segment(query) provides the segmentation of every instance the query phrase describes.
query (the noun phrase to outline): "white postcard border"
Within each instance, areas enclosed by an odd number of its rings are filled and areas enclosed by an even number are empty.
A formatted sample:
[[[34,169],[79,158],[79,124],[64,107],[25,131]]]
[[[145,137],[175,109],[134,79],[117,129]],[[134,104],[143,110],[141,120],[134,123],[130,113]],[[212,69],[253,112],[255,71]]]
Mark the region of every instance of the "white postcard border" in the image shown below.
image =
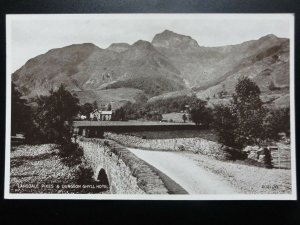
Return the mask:
[[[31,14],[14,14],[6,15],[6,115],[5,150],[5,175],[4,198],[7,199],[66,199],[107,200],[191,200],[297,200],[296,168],[295,121],[295,87],[294,83],[295,77],[295,64],[294,60],[295,54],[294,46],[295,42],[294,38],[294,14],[290,13],[274,14],[199,14],[194,13],[190,14],[37,14],[39,15]],[[133,17],[137,18],[146,16],[152,19],[161,19],[166,16],[181,17],[199,16],[205,18],[217,16],[219,18],[236,18],[239,16],[250,19],[257,20],[285,18],[289,21],[290,27],[290,98],[291,144],[291,164],[292,194],[226,194],[184,195],[152,195],[148,194],[142,195],[116,194],[17,194],[9,192],[10,178],[10,150],[11,146],[10,139],[11,129],[10,125],[11,117],[11,62],[11,26],[11,22],[18,19],[23,20],[35,18],[53,19],[53,20],[64,17],[64,19],[82,19],[83,16],[87,19],[99,18],[99,16],[106,18],[120,18],[124,19],[124,16]]]

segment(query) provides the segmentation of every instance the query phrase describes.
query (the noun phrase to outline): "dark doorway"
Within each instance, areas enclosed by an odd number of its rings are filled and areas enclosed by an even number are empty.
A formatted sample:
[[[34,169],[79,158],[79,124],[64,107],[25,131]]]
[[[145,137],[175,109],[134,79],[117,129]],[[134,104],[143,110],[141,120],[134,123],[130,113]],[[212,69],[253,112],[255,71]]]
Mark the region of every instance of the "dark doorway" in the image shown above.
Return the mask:
[[[98,175],[97,179],[100,185],[105,185],[109,187],[109,183],[107,175],[104,169],[102,168],[101,168],[98,174]]]

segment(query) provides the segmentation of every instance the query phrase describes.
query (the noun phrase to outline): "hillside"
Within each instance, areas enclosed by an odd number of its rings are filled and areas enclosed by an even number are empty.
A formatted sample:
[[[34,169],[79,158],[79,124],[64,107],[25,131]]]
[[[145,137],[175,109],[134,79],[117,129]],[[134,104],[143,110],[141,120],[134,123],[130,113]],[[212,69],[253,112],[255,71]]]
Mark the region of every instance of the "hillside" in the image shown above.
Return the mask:
[[[171,64],[166,57],[159,53],[149,42],[143,41],[138,41],[131,46],[124,44],[118,44],[112,45],[107,49],[101,49],[92,44],[85,44],[73,45],[58,49],[53,49],[42,55],[36,57],[30,60],[12,75],[12,80],[27,97],[33,97],[37,95],[45,95],[52,88],[56,89],[61,83],[66,84],[68,89],[73,92],[88,91],[96,91],[101,89],[122,88],[121,87],[138,89],[143,91],[150,96],[152,96],[166,92],[184,89],[184,83],[180,75],[180,71]]]
[[[177,97],[187,96],[191,97],[191,96],[196,93],[190,89],[182,89],[184,90],[170,92],[163,94],[155,96],[147,100],[149,101],[146,102],[150,102],[149,103],[161,100]]]
[[[257,83],[266,99],[276,100],[288,94],[289,90],[289,40],[271,34],[256,40],[251,40],[240,44],[216,47],[204,47],[191,37],[166,30],[161,33],[155,35],[151,43],[147,41],[140,40],[131,45],[124,43],[113,43],[106,49],[102,49],[90,43],[76,44],[51,50],[30,60],[23,66],[12,74],[12,80],[27,98],[47,94],[51,88],[55,89],[62,83],[66,85],[67,89],[77,94],[82,102],[103,101],[110,101],[123,103],[128,101],[133,102],[141,96],[151,102],[156,100],[179,96],[190,96],[195,92],[200,99],[217,99],[213,102],[218,102],[220,91],[226,91],[229,95],[234,91],[234,87],[238,79],[243,76],[249,77]],[[282,106],[284,101],[278,100]]]
[[[223,90],[227,91],[229,95],[234,92],[234,87],[240,77],[246,76],[251,78],[257,83],[261,90],[264,95],[270,95],[275,93],[286,94],[289,92],[289,40],[282,40],[276,45],[267,49],[260,50],[255,54],[245,58],[241,60],[241,62],[235,66],[229,71],[222,76],[215,80],[215,84],[203,91],[199,91],[197,96],[201,98],[213,97],[217,97],[218,93]],[[275,87],[269,87],[272,83]]]
[[[76,94],[82,104],[87,103],[91,103],[95,101],[97,101],[98,105],[111,103],[111,105],[115,106],[112,108],[118,108],[122,106],[128,102],[134,103],[137,101],[141,100],[146,95],[141,90],[129,88],[119,88],[115,89],[99,90],[77,91],[72,93]]]
[[[187,80],[187,81],[193,89],[200,91],[216,85],[224,80],[229,76],[241,70],[245,67],[248,67],[256,63],[261,65],[259,69],[252,72],[262,73],[265,69],[266,71],[270,65],[278,62],[279,65],[275,64],[275,68],[271,68],[272,72],[274,71],[274,76],[280,77],[282,83],[288,83],[289,73],[284,63],[289,63],[288,62],[289,52],[289,44],[288,39],[279,38],[274,35],[268,35],[256,40],[249,41],[236,45],[216,47],[207,47],[199,46],[197,42],[190,37],[177,34],[168,30],[156,35],[152,41],[152,43],[156,49],[168,57],[170,61],[180,69],[182,77]],[[248,73],[251,69],[248,71],[243,71],[245,76],[252,76]],[[274,60],[263,60],[269,56],[274,58]],[[275,73],[280,73],[280,75],[276,75]]]
[[[118,88],[123,87],[140,89],[150,96],[153,96],[167,92],[183,89],[185,87],[182,79],[180,76],[180,71],[176,67],[171,64],[165,56],[161,54],[153,47],[151,43],[144,41],[140,40],[135,43],[126,51],[125,51],[120,54],[120,61],[119,70],[126,71],[123,76],[113,83],[106,86],[105,88]]]

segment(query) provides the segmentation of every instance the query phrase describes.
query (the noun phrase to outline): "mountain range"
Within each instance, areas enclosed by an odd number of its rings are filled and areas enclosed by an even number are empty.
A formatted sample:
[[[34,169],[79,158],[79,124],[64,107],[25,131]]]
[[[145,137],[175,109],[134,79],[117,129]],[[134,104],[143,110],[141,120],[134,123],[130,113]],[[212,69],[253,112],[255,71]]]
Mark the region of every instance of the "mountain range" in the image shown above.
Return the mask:
[[[51,50],[27,61],[26,64],[12,74],[12,80],[27,98],[48,94],[51,88],[55,89],[62,83],[66,85],[67,89],[76,94],[83,103],[97,101],[102,104],[112,102],[119,106],[129,101],[154,101],[161,98],[166,98],[181,95],[190,95],[194,93],[200,98],[207,99],[213,104],[222,101],[227,98],[218,94],[222,91],[231,94],[238,79],[245,76],[254,80],[259,86],[262,92],[263,101],[279,105],[288,105],[289,87],[289,39],[276,37],[272,34],[262,37],[257,40],[251,40],[240,44],[216,47],[204,47],[191,37],[165,30],[161,33],[155,35],[152,42],[140,40],[131,45],[124,43],[114,43],[104,50],[91,43],[77,44]]]

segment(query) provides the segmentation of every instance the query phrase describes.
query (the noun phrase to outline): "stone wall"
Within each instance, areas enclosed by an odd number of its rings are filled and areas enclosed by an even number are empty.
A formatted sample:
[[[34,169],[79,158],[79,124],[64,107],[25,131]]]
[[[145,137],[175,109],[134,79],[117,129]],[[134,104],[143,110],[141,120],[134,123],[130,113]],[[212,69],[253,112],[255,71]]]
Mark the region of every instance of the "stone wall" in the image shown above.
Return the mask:
[[[137,185],[137,179],[132,174],[130,170],[122,160],[119,160],[117,155],[113,154],[106,148],[104,146],[101,142],[99,142],[85,138],[81,138],[78,142],[81,147],[83,147],[84,152],[84,156],[87,161],[92,168],[94,172],[94,178],[96,179],[101,168],[105,169],[110,185],[110,192],[113,194],[142,194],[146,193]]]
[[[226,154],[222,150],[221,145],[215,142],[200,138],[187,138],[165,139],[143,139],[139,137],[129,135],[121,134],[117,134],[108,132],[104,134],[105,138],[109,139],[114,140],[123,145],[136,148],[152,150],[173,151],[190,151],[196,153],[206,155],[218,159],[222,160],[226,159]]]
[[[81,138],[79,144],[84,148],[84,156],[92,167],[96,177],[102,167],[104,168],[108,176],[112,193],[123,194],[168,194],[168,190],[161,179],[151,167],[124,147],[113,141],[93,138]]]
[[[277,143],[273,145],[266,147],[252,146],[248,146],[243,149],[243,151],[248,154],[247,155],[248,159],[254,160],[260,163],[265,164],[266,158],[266,152],[269,152],[270,161],[270,165],[264,165],[267,166],[271,166],[277,168],[290,169],[291,167],[291,156],[290,145],[281,143]]]

